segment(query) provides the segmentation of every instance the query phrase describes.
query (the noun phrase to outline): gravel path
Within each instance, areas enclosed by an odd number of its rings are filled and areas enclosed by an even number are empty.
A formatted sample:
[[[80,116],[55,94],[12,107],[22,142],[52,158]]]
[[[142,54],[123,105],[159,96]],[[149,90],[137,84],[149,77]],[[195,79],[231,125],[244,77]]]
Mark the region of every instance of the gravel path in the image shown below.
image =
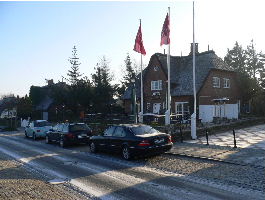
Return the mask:
[[[265,192],[265,176],[264,169],[258,169],[253,167],[247,166],[243,166],[226,163],[218,162],[219,161],[204,160],[196,158],[189,158],[181,156],[171,155],[164,155],[158,156],[152,158],[144,159],[136,161],[147,166],[156,168],[167,171],[174,172],[181,174],[205,178],[214,182],[219,183],[239,186],[239,187]]]
[[[8,199],[12,200],[17,199],[23,199],[27,200],[34,199],[43,199],[66,200],[75,200],[90,199],[88,196],[81,192],[77,189],[66,183],[54,185],[47,183],[48,179],[42,175],[35,172],[19,163],[8,156],[4,154],[0,153],[0,199],[3,200]]]

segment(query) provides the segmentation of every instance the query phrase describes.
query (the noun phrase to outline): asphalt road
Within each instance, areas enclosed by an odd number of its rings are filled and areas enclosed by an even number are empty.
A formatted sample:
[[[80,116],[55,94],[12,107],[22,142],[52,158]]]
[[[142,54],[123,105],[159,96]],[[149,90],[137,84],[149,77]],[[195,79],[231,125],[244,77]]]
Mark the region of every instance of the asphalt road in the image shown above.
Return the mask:
[[[35,141],[25,138],[22,133],[0,133],[0,152],[8,155],[14,158],[28,167],[48,177],[52,180],[59,181],[66,181],[74,186],[96,198],[103,199],[153,199],[172,199],[176,200],[181,199],[246,199],[263,199],[259,193],[255,194],[248,191],[226,185],[217,185],[201,178],[172,173],[144,166],[134,161],[125,161],[116,156],[101,154],[93,154],[86,151],[80,151],[88,148],[84,146],[74,147],[70,147],[65,149],[61,148],[54,144],[45,144],[43,140]]]

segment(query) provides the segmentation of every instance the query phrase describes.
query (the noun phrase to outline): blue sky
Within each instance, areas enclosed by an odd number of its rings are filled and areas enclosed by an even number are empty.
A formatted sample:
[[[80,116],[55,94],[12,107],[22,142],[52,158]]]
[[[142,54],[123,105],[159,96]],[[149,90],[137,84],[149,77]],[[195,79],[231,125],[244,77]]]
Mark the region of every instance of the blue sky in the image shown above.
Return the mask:
[[[171,55],[187,55],[192,41],[192,1],[148,2],[138,2],[0,2],[0,95],[11,93],[22,96],[28,93],[31,85],[46,85],[45,78],[52,79],[56,82],[68,73],[66,72],[70,67],[68,59],[71,55],[72,47],[76,44],[81,63],[80,71],[90,77],[98,60],[104,55],[110,60],[110,67],[115,76],[117,82],[121,77],[122,66],[127,53],[139,63],[140,55],[132,50],[140,19],[142,19],[142,28],[144,44],[147,54],[143,60],[147,66],[150,56],[156,52],[163,52],[164,47],[160,47],[160,35],[167,9],[170,5],[171,11]],[[261,21],[265,19],[263,9],[265,4],[260,1],[197,1],[195,5],[196,40],[199,44],[199,52],[206,51],[209,43],[211,49],[215,50],[216,54],[223,58],[228,48],[232,48],[236,40],[245,47],[253,37],[257,49],[264,52],[264,38],[265,32]]]

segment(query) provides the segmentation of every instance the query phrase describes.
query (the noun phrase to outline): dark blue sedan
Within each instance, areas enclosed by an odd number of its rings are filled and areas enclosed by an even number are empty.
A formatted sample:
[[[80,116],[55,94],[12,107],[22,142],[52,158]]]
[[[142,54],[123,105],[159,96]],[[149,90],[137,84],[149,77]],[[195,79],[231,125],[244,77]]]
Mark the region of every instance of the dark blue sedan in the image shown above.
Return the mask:
[[[123,124],[121,125],[117,125],[110,127],[106,129],[102,136],[92,136],[90,139],[90,148],[91,152],[95,153],[100,150],[111,152],[116,152],[120,153],[124,159],[128,160],[135,156],[144,156],[154,154],[160,154],[167,151],[171,149],[173,144],[172,143],[170,135],[162,133],[155,129],[150,126],[141,124]]]
[[[47,132],[46,137],[46,143],[57,142],[59,143],[61,147],[65,147],[71,144],[81,143],[85,143],[87,144],[89,143],[89,139],[92,134],[92,131],[86,124],[82,123],[61,123],[63,124],[58,124],[49,131]]]

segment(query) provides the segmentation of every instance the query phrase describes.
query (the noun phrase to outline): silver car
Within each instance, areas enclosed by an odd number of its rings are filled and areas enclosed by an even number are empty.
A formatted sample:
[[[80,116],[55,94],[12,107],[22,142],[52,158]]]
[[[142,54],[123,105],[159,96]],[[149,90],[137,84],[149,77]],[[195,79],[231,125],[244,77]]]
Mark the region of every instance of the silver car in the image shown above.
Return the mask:
[[[25,128],[25,137],[30,137],[34,139],[35,141],[38,138],[45,138],[46,136],[47,131],[48,131],[53,128],[52,127],[50,123],[48,121],[44,120],[36,120],[32,122]]]

